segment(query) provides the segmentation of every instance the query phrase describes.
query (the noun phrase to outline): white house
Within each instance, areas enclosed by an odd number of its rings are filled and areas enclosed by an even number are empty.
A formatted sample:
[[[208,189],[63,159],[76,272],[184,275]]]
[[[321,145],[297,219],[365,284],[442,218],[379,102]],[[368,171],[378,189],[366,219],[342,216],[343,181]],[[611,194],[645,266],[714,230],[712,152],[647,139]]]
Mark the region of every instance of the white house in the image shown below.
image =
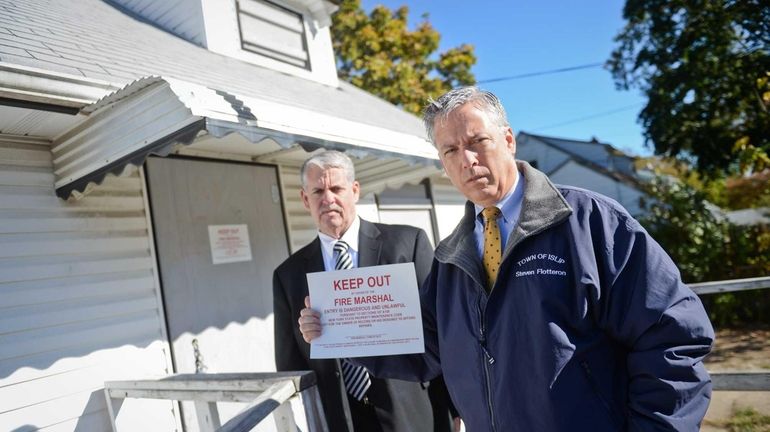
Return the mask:
[[[634,169],[634,159],[624,154],[610,145],[596,140],[584,141],[536,135],[521,131],[517,136],[517,159],[525,160],[548,175],[554,183],[576,186],[601,193],[614,199],[624,206],[634,216],[640,215],[643,210],[640,206],[640,199],[645,195],[641,187],[639,176]]]
[[[110,426],[102,389],[105,381],[192,372],[273,371],[271,275],[276,264],[315,236],[315,226],[299,200],[298,167],[311,151],[322,148],[341,149],[354,156],[365,199],[359,209],[369,219],[411,222],[426,227],[434,238],[450,228],[435,221],[434,198],[451,190],[445,180],[433,185],[422,180],[439,173],[436,154],[416,117],[337,79],[328,28],[336,2],[319,0],[76,0],[0,1],[0,431],[104,431]],[[189,407],[164,402],[127,400],[118,417],[119,430],[195,430],[195,417]],[[461,204],[451,192],[444,202],[455,213]],[[236,408],[221,404],[223,420]]]
[[[341,149],[354,157],[364,196],[358,211],[371,220],[419,225],[435,240],[447,236],[461,216],[465,200],[440,173],[437,156],[416,117],[337,79],[329,32],[334,0],[23,0],[0,0],[0,431],[103,431],[110,425],[102,390],[104,382],[190,372],[273,371],[271,275],[275,265],[315,236],[315,226],[299,200],[299,166],[309,153],[322,148]],[[596,188],[630,207],[634,199],[633,182],[580,151],[571,153],[545,137],[519,134],[518,157],[535,163],[556,181]],[[127,399],[118,417],[119,430],[195,430],[196,420],[189,405]],[[238,408],[220,403],[223,421]]]

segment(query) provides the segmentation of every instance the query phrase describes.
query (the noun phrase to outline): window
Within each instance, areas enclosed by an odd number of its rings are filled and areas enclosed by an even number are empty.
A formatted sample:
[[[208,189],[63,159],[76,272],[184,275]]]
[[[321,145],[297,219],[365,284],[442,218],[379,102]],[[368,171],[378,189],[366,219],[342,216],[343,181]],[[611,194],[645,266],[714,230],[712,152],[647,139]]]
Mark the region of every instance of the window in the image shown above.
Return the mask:
[[[411,185],[407,184],[398,189],[387,189],[376,195],[379,217],[381,223],[410,225],[424,229],[432,245],[435,246],[435,220],[432,203],[427,190],[426,184]]]
[[[239,0],[238,5],[238,20],[240,32],[242,49],[251,52],[288,64],[310,70],[310,63],[307,42],[306,28],[302,14],[265,0]]]

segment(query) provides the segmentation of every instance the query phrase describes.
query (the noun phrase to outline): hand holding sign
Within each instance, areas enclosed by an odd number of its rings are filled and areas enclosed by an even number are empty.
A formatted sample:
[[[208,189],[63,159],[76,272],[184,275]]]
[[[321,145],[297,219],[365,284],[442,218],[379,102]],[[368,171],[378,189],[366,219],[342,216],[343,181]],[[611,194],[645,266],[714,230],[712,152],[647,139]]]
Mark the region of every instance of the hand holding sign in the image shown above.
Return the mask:
[[[311,346],[311,358],[332,358],[370,356],[415,353],[423,353],[424,349],[421,314],[414,267],[413,263],[404,263],[329,272],[312,273],[307,275],[310,298],[316,310],[308,308],[302,310],[299,321],[300,329],[306,341],[314,341]]]
[[[300,311],[300,316],[298,319],[299,328],[304,340],[309,343],[314,339],[321,335],[321,327],[320,316],[317,311],[311,309],[309,296],[306,296],[304,300],[305,308]]]

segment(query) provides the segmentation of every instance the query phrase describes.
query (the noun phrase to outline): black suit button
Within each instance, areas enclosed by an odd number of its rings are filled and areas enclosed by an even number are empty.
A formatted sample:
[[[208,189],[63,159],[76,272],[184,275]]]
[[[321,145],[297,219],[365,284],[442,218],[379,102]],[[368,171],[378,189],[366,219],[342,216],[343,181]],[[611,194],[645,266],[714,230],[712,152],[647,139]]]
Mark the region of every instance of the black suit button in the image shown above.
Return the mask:
[[[340,373],[339,371],[335,371],[335,375],[338,379],[340,377]]]

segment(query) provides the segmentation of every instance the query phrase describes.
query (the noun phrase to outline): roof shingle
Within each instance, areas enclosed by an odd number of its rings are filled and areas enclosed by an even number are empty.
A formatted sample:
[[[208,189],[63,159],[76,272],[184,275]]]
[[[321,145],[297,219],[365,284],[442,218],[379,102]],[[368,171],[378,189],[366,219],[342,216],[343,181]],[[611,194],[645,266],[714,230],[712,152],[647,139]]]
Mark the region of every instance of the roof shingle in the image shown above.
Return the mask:
[[[20,1],[0,0],[0,7],[7,11],[0,15],[0,31],[9,42],[0,45],[0,61],[72,74],[107,81],[119,87],[144,76],[156,75],[174,78],[239,95],[260,98],[316,111],[362,123],[420,136],[425,136],[419,119],[372,95],[343,82],[336,88],[262,67],[206,50],[126,13],[103,0],[30,0]]]

